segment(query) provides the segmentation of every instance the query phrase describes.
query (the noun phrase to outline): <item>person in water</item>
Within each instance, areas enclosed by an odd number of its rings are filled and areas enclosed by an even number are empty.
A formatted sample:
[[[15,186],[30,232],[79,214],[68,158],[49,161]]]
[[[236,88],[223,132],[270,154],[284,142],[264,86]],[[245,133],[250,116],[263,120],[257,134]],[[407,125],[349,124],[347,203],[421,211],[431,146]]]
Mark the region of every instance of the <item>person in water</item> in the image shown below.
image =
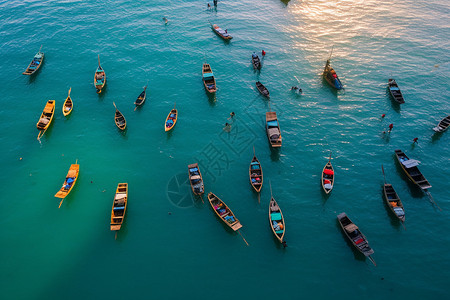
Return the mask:
[[[163,19],[165,22],[166,25],[168,23],[168,19],[165,17],[163,17]]]
[[[388,132],[390,133],[391,132],[393,128],[393,124],[392,123],[389,125],[389,129]]]
[[[217,7],[217,3],[218,1],[217,0],[213,0],[214,6]]]
[[[228,119],[232,119],[235,115],[235,114],[236,113],[232,112],[231,111],[230,116]]]
[[[263,49],[262,51],[262,56],[265,56],[266,54],[266,53]]]
[[[418,143],[418,137],[417,137],[413,139],[413,144],[416,143]]]

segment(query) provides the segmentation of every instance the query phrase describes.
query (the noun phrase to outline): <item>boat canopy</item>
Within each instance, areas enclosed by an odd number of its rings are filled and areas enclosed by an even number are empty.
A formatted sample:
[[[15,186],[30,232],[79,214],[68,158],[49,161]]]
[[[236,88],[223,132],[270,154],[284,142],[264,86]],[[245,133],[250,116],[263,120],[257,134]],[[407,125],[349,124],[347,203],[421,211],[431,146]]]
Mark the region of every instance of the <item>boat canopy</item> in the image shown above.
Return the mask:
[[[406,168],[410,168],[415,167],[419,165],[420,161],[414,160],[415,159],[411,159],[407,160],[402,162],[402,163]]]
[[[203,74],[203,78],[215,77],[213,76],[215,75],[211,72],[212,73],[205,73]]]

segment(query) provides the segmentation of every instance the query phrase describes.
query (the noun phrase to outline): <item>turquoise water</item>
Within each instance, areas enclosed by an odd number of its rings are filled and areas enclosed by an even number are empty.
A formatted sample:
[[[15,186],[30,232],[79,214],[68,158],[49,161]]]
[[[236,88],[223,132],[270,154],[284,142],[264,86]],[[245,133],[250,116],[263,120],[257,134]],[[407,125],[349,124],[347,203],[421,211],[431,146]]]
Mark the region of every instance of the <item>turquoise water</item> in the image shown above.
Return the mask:
[[[0,287],[3,299],[95,299],[113,297],[125,299],[238,298],[328,299],[332,297],[358,299],[442,297],[448,295],[450,208],[447,186],[450,170],[448,150],[450,133],[435,135],[431,128],[449,113],[450,55],[449,2],[444,0],[391,2],[370,0],[362,1],[220,1],[216,11],[207,10],[205,1],[126,1],[105,1],[88,3],[81,1],[0,1],[0,42],[2,53],[0,94],[2,190]],[[248,248],[239,235],[227,231],[207,205],[192,197],[187,182],[187,164],[200,161],[207,192],[214,192],[227,203],[241,221]],[[361,229],[375,251],[376,267],[355,252],[344,239],[335,217],[344,210]],[[443,211],[439,211],[421,191],[408,182],[394,159],[394,149],[402,149],[407,155],[422,162],[420,168],[432,185],[431,193]],[[258,79],[271,91],[271,108],[278,113],[284,141],[280,151],[270,151],[264,129],[264,115],[270,105],[254,88]],[[116,241],[109,228],[110,212],[115,189],[118,182],[129,182],[129,202],[126,219]],[[393,219],[383,204],[381,163],[404,204],[406,212],[406,231]],[[266,215],[270,196],[269,182],[285,217],[287,248],[282,250],[272,236]],[[248,181],[248,168],[254,147],[263,167],[265,181],[260,204]],[[80,178],[59,210],[56,194],[71,163],[80,163]],[[48,99],[56,100],[56,117],[39,144],[36,123]],[[320,186],[320,173],[331,151],[336,175],[335,189],[325,198]],[[333,45],[332,63],[346,90],[335,92],[320,77]],[[206,94],[201,81],[201,65],[206,60],[212,67],[219,87],[215,99]],[[386,95],[386,84],[389,77],[396,78],[407,102],[399,108]],[[21,75],[41,44],[46,59],[39,73],[31,78]],[[97,66],[97,53],[107,74],[107,89],[97,96],[92,81]],[[168,134],[163,131],[164,121],[175,102],[180,115],[174,130]],[[115,127],[113,100],[125,116],[129,127],[124,134]],[[226,43],[210,30],[208,20],[226,29],[235,38]],[[260,73],[254,71],[250,63],[251,52],[267,51]],[[61,106],[71,86],[74,111],[67,119],[61,114]],[[148,97],[144,106],[134,112],[133,102],[148,82]],[[231,111],[237,113],[230,134],[221,130]],[[304,92],[301,97],[288,91],[298,81]],[[391,134],[382,134],[391,122],[395,125]],[[419,137],[418,144],[412,145],[413,137]],[[163,15],[170,21],[164,26]]]

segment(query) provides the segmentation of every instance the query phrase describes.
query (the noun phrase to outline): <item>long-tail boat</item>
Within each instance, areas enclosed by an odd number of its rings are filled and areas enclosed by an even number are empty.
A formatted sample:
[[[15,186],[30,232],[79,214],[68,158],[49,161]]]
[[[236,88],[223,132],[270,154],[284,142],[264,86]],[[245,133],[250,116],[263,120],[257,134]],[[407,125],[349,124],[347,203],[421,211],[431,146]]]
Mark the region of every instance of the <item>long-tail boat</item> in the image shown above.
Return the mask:
[[[147,84],[144,88],[144,89],[137,98],[135,102],[134,103],[136,106],[135,111],[137,107],[143,105],[146,99],[146,94]]]
[[[189,180],[191,187],[192,190],[195,195],[201,196],[204,192],[204,185],[201,173],[199,168],[198,163],[196,163],[188,165],[188,170]]]
[[[270,187],[271,193],[271,198],[269,204],[269,220],[270,226],[274,235],[281,244],[285,247],[287,246],[285,240],[284,242],[285,228],[285,223],[283,215],[281,210],[277,203],[272,194],[272,190]]]
[[[71,164],[71,165],[67,174],[64,182],[62,186],[59,191],[55,194],[55,197],[60,198],[62,199],[59,206],[60,207],[65,197],[67,197],[75,185],[76,182],[79,175],[79,164],[75,163],[76,164]]]
[[[331,163],[331,153],[330,156],[329,160],[325,166],[324,167],[322,172],[321,181],[322,187],[326,194],[328,194],[332,191],[334,184],[334,171],[333,167]]]
[[[276,112],[266,112],[266,130],[267,136],[269,140],[270,145],[275,148],[277,147],[281,147],[282,145],[282,138],[279,123],[277,117]]]
[[[44,134],[48,128],[51,123],[52,122],[55,110],[55,100],[48,100],[44,109],[37,124],[37,128],[39,132],[37,139],[39,140]]]
[[[39,70],[41,66],[43,63],[44,58],[44,54],[42,51],[41,53],[42,45],[39,50],[35,55],[25,71],[21,74],[26,75],[30,75],[34,74],[37,70]]]
[[[450,115],[448,115],[439,122],[437,126],[432,129],[436,132],[443,132],[447,130],[450,124]]]
[[[211,205],[211,206],[215,213],[222,221],[225,224],[234,231],[236,231],[243,227],[242,226],[238,219],[237,219],[233,213],[225,203],[214,194],[211,191],[208,195],[208,199]]]
[[[175,125],[177,121],[178,115],[177,109],[175,108],[176,104],[175,103],[174,107],[169,113],[165,121],[165,130],[166,132],[169,131],[174,128]]]
[[[250,182],[252,186],[257,193],[260,193],[263,183],[263,173],[261,165],[255,154],[255,150],[253,154],[253,157],[249,166],[249,176]]]
[[[205,63],[204,63],[202,67],[202,78],[205,88],[209,93],[213,93],[217,91],[216,87],[216,83],[214,75],[212,70],[209,64]]]
[[[420,188],[425,191],[433,186],[431,185],[417,167],[420,162],[416,160],[410,159],[406,155],[402,150],[397,149],[395,152],[398,161],[400,165],[409,179]]]
[[[389,79],[388,82],[388,88],[391,96],[397,103],[401,104],[405,103],[402,93],[399,88],[398,85],[394,79]]]
[[[68,94],[68,95],[65,101],[64,102],[62,109],[63,115],[66,116],[70,114],[72,112],[73,108],[73,102],[70,96],[71,89],[70,87]]]
[[[125,130],[127,123],[126,125],[126,120],[124,116],[117,108],[114,102],[113,103],[113,104],[115,108],[115,118],[114,118],[116,126],[121,130]]]
[[[368,242],[366,238],[355,224],[351,221],[347,215],[343,212],[337,216],[341,228],[348,239],[357,250],[364,255],[370,259],[375,266],[377,265],[371,256],[374,252],[372,248],[370,247]]]
[[[331,66],[331,59],[333,48],[330,55],[331,56],[327,59],[326,64],[323,72],[323,76],[326,81],[327,81],[329,85],[338,90],[344,89],[343,88],[343,86],[336,72]]]

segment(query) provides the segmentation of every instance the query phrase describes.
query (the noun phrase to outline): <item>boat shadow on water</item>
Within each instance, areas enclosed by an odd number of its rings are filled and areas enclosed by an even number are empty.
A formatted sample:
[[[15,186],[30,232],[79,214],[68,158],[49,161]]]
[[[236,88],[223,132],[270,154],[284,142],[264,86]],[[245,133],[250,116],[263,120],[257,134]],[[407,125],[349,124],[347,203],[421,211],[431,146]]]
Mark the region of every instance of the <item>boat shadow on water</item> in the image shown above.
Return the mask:
[[[434,132],[432,136],[431,137],[431,143],[434,144],[440,140],[443,135],[443,132]]]
[[[210,105],[210,106],[214,107],[216,104],[217,99],[216,98],[216,92],[212,93],[209,93],[209,92],[205,90],[205,94],[207,95],[208,101]]]

